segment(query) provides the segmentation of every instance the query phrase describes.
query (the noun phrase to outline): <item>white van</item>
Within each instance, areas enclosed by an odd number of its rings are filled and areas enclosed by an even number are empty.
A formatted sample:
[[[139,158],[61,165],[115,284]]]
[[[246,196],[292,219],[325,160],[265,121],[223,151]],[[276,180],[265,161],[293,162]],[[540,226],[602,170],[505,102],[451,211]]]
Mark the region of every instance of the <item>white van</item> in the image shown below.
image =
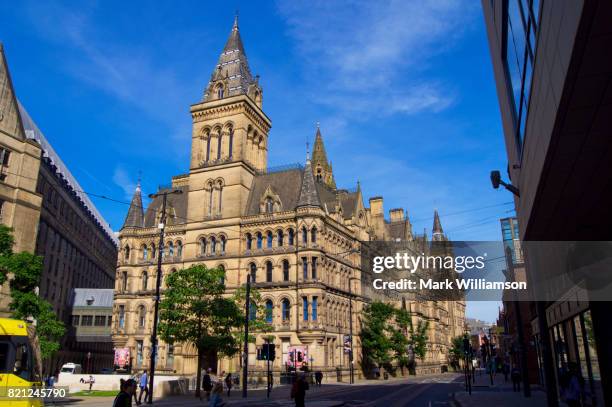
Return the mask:
[[[65,374],[81,374],[82,372],[82,368],[80,364],[68,363],[66,363],[61,367],[60,374],[64,373]]]

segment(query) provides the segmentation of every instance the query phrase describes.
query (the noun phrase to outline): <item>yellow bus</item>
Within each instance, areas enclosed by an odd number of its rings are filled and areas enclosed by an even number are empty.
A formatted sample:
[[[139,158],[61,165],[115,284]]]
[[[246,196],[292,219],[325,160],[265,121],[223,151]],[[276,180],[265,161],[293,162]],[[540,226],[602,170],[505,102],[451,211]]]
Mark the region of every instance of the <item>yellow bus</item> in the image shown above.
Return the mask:
[[[44,405],[43,401],[33,390],[42,388],[41,375],[42,365],[38,340],[34,327],[24,321],[4,318],[0,318],[0,407],[38,407]]]

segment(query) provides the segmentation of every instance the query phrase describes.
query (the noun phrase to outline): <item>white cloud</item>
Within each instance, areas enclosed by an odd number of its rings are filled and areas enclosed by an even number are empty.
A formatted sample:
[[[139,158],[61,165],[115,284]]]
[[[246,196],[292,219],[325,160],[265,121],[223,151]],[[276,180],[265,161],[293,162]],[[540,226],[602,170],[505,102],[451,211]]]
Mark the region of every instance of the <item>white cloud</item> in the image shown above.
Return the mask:
[[[137,184],[131,179],[127,173],[123,168],[119,166],[115,168],[112,179],[114,183],[122,189],[124,193],[124,197],[130,201],[133,196],[135,189]]]
[[[466,22],[473,14],[474,6],[459,0],[371,2],[361,0],[349,2],[308,1],[286,1],[279,4],[280,13],[286,19],[289,35],[295,40],[297,53],[304,61],[305,72],[314,100],[325,105],[334,104],[347,113],[386,115],[395,114],[413,114],[426,111],[437,112],[442,111],[452,104],[454,97],[447,84],[441,84],[439,78],[432,78],[427,75],[427,63],[431,57],[447,49],[462,32]]]

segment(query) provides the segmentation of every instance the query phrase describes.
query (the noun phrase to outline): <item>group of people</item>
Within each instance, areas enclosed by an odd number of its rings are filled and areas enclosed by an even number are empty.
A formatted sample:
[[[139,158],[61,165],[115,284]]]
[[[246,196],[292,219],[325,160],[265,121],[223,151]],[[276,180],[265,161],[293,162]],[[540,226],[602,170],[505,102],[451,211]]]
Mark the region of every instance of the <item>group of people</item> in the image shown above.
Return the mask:
[[[146,369],[140,377],[135,376],[129,379],[120,379],[120,391],[115,398],[113,403],[113,407],[132,407],[132,398],[137,406],[142,404],[143,393],[145,402],[149,396],[148,377]],[[140,390],[137,398],[138,388],[139,386]]]
[[[224,384],[227,391],[227,396],[229,399],[233,385],[233,381],[231,373],[226,374],[224,370],[217,376],[217,380],[214,380],[212,374],[212,369],[208,367],[202,379],[202,388],[206,395],[206,398],[209,403],[209,407],[218,407],[224,405],[222,398],[224,391]]]

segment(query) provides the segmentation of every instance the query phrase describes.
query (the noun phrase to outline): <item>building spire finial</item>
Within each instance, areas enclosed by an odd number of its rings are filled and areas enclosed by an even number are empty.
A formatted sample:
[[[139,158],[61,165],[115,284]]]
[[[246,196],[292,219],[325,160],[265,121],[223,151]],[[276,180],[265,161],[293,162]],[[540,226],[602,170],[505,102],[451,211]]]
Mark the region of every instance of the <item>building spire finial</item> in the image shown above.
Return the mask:
[[[233,30],[238,30],[239,11],[238,9],[237,9],[236,8],[235,15],[233,26]]]
[[[309,162],[310,160],[310,156],[309,143],[310,142],[306,141],[306,161]]]

